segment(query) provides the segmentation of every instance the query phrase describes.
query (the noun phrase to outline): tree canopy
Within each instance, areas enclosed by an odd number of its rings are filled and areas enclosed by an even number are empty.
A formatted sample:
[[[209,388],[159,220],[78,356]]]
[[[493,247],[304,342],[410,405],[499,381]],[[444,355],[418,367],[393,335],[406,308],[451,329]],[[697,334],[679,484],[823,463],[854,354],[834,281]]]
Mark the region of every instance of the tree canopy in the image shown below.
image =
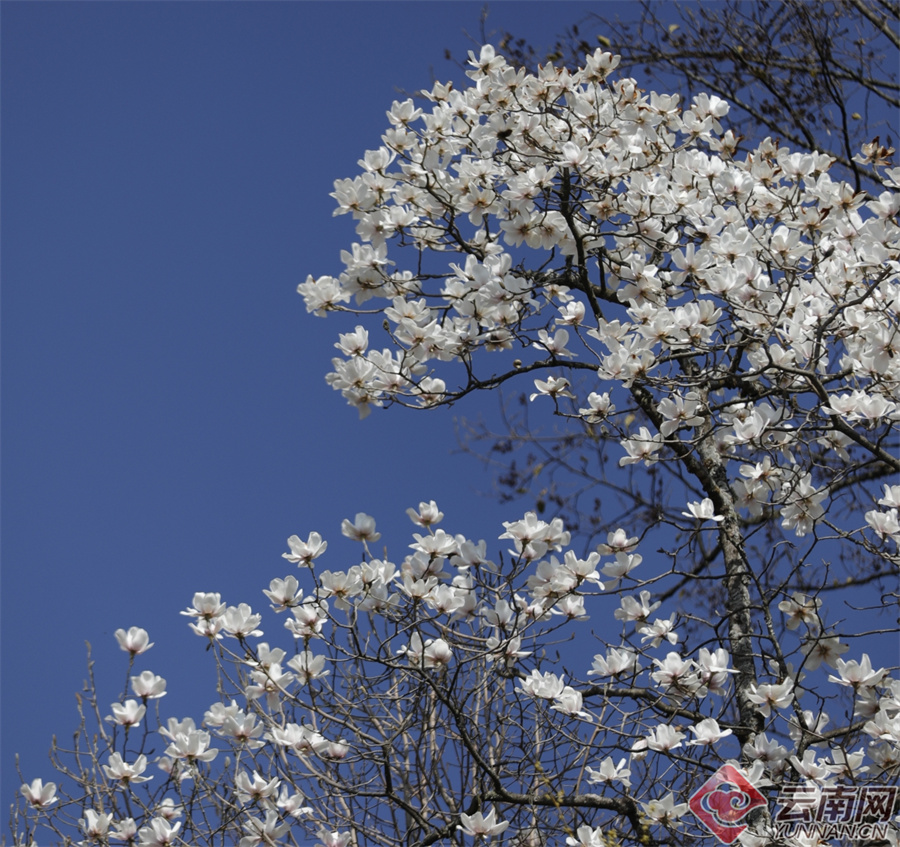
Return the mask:
[[[728,125],[735,137],[736,150],[744,153],[768,138],[796,149],[816,150],[834,158],[829,173],[876,196],[882,189],[870,166],[857,155],[865,144],[872,151],[891,148],[898,128],[900,41],[897,34],[900,6],[880,0],[829,0],[819,3],[791,0],[776,3],[733,0],[711,3],[684,3],[647,0],[629,5],[625,20],[591,14],[570,27],[549,50],[541,51],[513,33],[494,33],[512,64],[531,69],[546,61],[573,67],[600,42],[621,55],[619,69],[690,98],[696,92],[714,94],[729,102]],[[602,451],[597,450],[593,432],[570,419],[566,426],[540,427],[526,405],[527,394],[505,391],[502,399],[503,419],[500,425],[469,419],[461,428],[462,448],[480,457],[494,469],[497,492],[507,502],[529,501],[536,509],[549,508],[565,516],[568,527],[590,539],[603,532],[598,491],[610,492]],[[491,21],[486,8],[482,29]]]
[[[504,33],[498,41],[512,63],[532,68],[544,60],[575,66],[600,43],[622,56],[621,68],[669,89],[674,87],[690,96],[697,92],[714,93],[730,102],[729,127],[752,145],[768,135],[796,149],[815,149],[835,157],[834,170],[857,188],[871,186],[872,169],[855,158],[861,146],[879,135],[889,147],[897,130],[895,117],[900,104],[900,84],[897,67],[900,56],[900,36],[897,29],[900,7],[894,0],[825,0],[815,3],[798,0],[747,2],[740,0],[692,3],[645,0],[629,6],[639,14],[610,19],[594,13],[570,27],[545,54],[514,33]]]

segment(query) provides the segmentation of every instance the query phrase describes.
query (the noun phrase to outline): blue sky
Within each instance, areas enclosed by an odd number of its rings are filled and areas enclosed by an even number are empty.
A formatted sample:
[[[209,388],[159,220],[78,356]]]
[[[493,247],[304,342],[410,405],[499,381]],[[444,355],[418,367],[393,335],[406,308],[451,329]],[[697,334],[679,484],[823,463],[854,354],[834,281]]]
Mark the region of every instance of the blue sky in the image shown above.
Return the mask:
[[[170,680],[163,715],[201,717],[214,692],[210,659],[178,613],[198,590],[221,591],[226,602],[267,606],[260,590],[291,569],[280,557],[287,535],[318,530],[329,540],[331,567],[355,564],[358,549],[340,537],[340,520],[366,510],[396,549],[412,540],[405,508],[435,497],[446,514],[446,530],[486,538],[496,550],[501,521],[514,519],[522,509],[498,506],[487,496],[491,478],[474,459],[455,453],[454,416],[494,415],[498,401],[490,396],[446,412],[422,414],[398,409],[362,420],[324,382],[337,335],[354,322],[308,317],[295,287],[308,275],[339,272],[339,252],[355,240],[350,218],[333,218],[332,181],[355,174],[364,150],[378,146],[392,99],[461,72],[443,58],[445,48],[462,57],[479,29],[480,3],[2,3],[2,620],[0,794],[8,803],[20,784],[12,759],[19,752],[26,779],[51,776],[46,757],[52,733],[66,739],[77,725],[74,695],[86,674],[86,641],[92,644],[103,706],[122,690],[127,660],[112,636],[117,627],[143,626],[157,645],[138,664]],[[541,44],[591,10],[627,14],[627,4],[506,2],[492,5],[487,29],[509,29]]]

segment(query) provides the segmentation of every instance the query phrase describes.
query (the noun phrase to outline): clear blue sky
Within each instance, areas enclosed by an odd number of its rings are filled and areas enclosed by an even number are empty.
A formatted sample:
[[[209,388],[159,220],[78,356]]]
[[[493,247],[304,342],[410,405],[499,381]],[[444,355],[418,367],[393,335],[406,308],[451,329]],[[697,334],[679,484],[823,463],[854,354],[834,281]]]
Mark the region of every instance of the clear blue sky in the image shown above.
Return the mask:
[[[474,459],[454,454],[453,415],[495,411],[495,397],[446,413],[378,412],[363,422],[324,381],[337,335],[352,323],[308,317],[295,288],[307,275],[339,272],[339,252],[354,240],[350,218],[332,218],[332,181],[355,174],[364,149],[378,146],[392,99],[461,73],[443,57],[445,48],[462,57],[479,29],[480,3],[3,3],[2,7],[2,664],[0,798],[7,804],[18,787],[12,756],[20,752],[26,779],[51,776],[45,754],[54,733],[64,740],[77,725],[74,696],[85,676],[85,641],[92,643],[105,710],[123,686],[126,662],[112,635],[117,627],[144,626],[157,644],[138,664],[170,680],[163,715],[200,718],[214,696],[209,658],[180,615],[196,590],[222,591],[225,601],[267,607],[260,590],[292,568],[280,558],[287,535],[318,530],[330,541],[333,568],[355,564],[358,549],[340,537],[340,520],[365,510],[376,517],[397,558],[412,529],[404,509],[435,497],[447,515],[445,528],[496,542],[501,520],[517,516],[477,493],[489,489],[491,480]],[[487,29],[510,29],[541,44],[591,10],[628,14],[628,4],[505,2],[492,6]],[[284,641],[279,621],[267,634]]]

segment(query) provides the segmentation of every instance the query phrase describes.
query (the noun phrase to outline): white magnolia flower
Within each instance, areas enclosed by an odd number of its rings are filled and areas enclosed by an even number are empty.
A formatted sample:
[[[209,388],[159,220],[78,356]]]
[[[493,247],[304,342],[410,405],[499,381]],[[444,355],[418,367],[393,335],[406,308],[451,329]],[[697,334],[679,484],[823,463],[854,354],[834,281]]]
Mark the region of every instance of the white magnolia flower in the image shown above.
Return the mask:
[[[324,828],[318,831],[317,836],[319,840],[318,843],[321,847],[347,847],[351,840],[352,836],[351,832],[330,831]]]
[[[711,718],[707,718],[688,728],[696,735],[694,740],[687,742],[687,746],[696,745],[710,745],[732,734],[733,730],[729,728],[721,729],[715,719]]]
[[[623,440],[620,445],[626,450],[627,455],[619,459],[620,466],[638,463],[642,462],[648,466],[658,461],[657,453],[662,449],[663,443],[661,434],[654,435],[645,427],[640,427],[638,436]]]
[[[510,823],[496,819],[496,811],[492,808],[486,816],[480,811],[470,815],[464,813],[460,814],[460,823],[456,828],[468,835],[484,838],[489,838],[502,833],[507,829]]]
[[[84,816],[80,822],[85,836],[90,839],[95,840],[105,840],[113,817],[107,813],[99,813],[92,809],[85,809]]]
[[[589,714],[582,709],[583,701],[582,694],[570,686],[565,686],[561,692],[554,699],[554,703],[551,708],[573,717],[590,718]]]
[[[166,680],[150,671],[146,670],[137,675],[131,677],[130,680],[133,693],[137,696],[146,699],[157,699],[166,695]]]
[[[178,842],[177,834],[181,827],[181,822],[173,824],[164,818],[160,817],[151,820],[148,826],[142,827],[138,833],[140,839],[139,843],[140,847],[168,847]]]
[[[523,692],[531,696],[552,700],[560,696],[566,687],[564,681],[565,675],[557,676],[550,672],[541,673],[534,668],[526,678],[517,680]]]
[[[418,511],[411,508],[407,509],[407,514],[416,525],[424,527],[429,527],[438,523],[443,519],[444,516],[433,499],[429,503],[421,502],[420,501]]]
[[[262,619],[260,614],[253,613],[249,604],[242,603],[237,606],[227,607],[222,617],[222,629],[227,633],[239,638],[255,637],[264,634],[257,628]]]
[[[658,647],[664,639],[673,645],[677,643],[679,639],[678,633],[674,630],[675,620],[675,612],[667,619],[656,619],[650,624],[645,624],[638,627],[638,631],[642,634],[642,643],[649,641],[652,648]]]
[[[220,617],[224,612],[226,608],[226,604],[221,601],[221,595],[217,593],[198,592],[193,595],[192,606],[179,614],[195,617],[199,619],[211,620]]]
[[[759,733],[749,742],[743,746],[742,751],[746,757],[762,764],[772,773],[781,773],[788,758],[788,750],[773,739],[769,739],[765,733]]]
[[[816,670],[824,662],[834,668],[840,656],[849,650],[849,645],[841,643],[836,635],[828,637],[819,637],[808,640],[801,645],[801,649],[806,656],[804,667],[810,671]]]
[[[535,379],[534,384],[537,391],[529,396],[531,401],[540,396],[545,395],[557,400],[561,397],[566,397],[571,399],[575,399],[575,395],[569,390],[570,384],[566,378],[549,375],[546,380]],[[560,330],[559,333],[564,333],[564,330]]]
[[[593,657],[593,669],[588,671],[588,675],[597,674],[607,676],[615,676],[636,673],[640,670],[638,656],[633,650],[627,648],[609,648],[605,657],[598,654]]]
[[[829,675],[829,681],[856,689],[872,687],[880,683],[887,672],[884,668],[874,671],[868,654],[863,654],[861,663],[854,660],[847,662],[841,659],[837,659],[835,665],[840,677]]]
[[[652,729],[646,740],[647,747],[651,750],[662,752],[667,752],[681,746],[682,740],[687,736],[683,733],[674,727],[667,724],[662,724]]]
[[[110,830],[110,834],[114,839],[125,842],[135,842],[138,837],[138,828],[134,818],[126,817],[113,824]]]
[[[266,801],[276,796],[281,781],[277,777],[267,780],[255,770],[251,773],[240,771],[235,778],[235,788],[239,801],[244,805]]]
[[[218,754],[219,750],[214,748],[210,748],[210,734],[204,731],[192,730],[194,731],[180,732],[176,733],[172,741],[166,749],[166,755],[175,759],[183,759],[190,763],[201,762],[207,763],[215,759]]]
[[[644,622],[648,620],[650,614],[658,608],[662,604],[658,601],[651,605],[650,600],[651,593],[647,590],[641,590],[639,598],[628,596],[622,597],[620,601],[620,608],[614,611],[614,618],[627,622]]]
[[[290,822],[280,822],[280,817],[276,811],[270,809],[265,812],[265,818],[258,818],[252,817],[241,825],[245,835],[240,840],[238,847],[257,847],[257,845],[274,845],[290,828]]]
[[[801,593],[795,592],[790,599],[780,602],[778,607],[787,617],[786,624],[789,629],[794,630],[802,623],[814,629],[818,627],[818,611],[822,602],[820,598],[810,598]]]
[[[701,521],[706,520],[711,520],[716,522],[720,522],[724,521],[724,517],[715,513],[713,502],[710,498],[705,498],[699,502],[694,501],[687,504],[688,512],[682,512],[683,516],[696,518]]]
[[[324,668],[326,659],[324,655],[315,656],[309,651],[305,650],[290,659],[287,664],[295,673],[296,682],[300,685],[306,685],[311,681],[328,676],[330,672]]]
[[[324,553],[327,548],[327,544],[318,532],[312,532],[304,543],[297,535],[290,536],[287,541],[291,553],[283,553],[282,557],[293,563],[305,565],[310,565],[312,561]]]
[[[748,699],[760,706],[760,712],[767,717],[771,715],[771,708],[784,709],[789,707],[793,700],[793,692],[794,684],[792,679],[788,677],[783,682],[776,684],[764,684],[752,687],[747,695]]]
[[[797,756],[790,756],[789,760],[793,768],[802,779],[821,783],[828,779],[833,775],[825,760],[817,760],[816,755],[816,751],[812,749],[805,750],[802,761],[798,759]]]
[[[147,631],[133,625],[129,630],[119,629],[115,630],[115,636],[122,650],[129,653],[134,656],[144,653],[152,647],[153,643],[149,642],[149,637]]]
[[[118,752],[110,754],[107,765],[102,765],[108,779],[128,784],[135,784],[147,781],[153,778],[141,776],[147,767],[147,759],[145,755],[139,755],[132,764],[126,763]]]
[[[116,703],[110,704],[113,714],[104,718],[108,721],[126,727],[138,727],[146,712],[146,706],[132,699],[128,699],[122,704]]]
[[[375,520],[370,516],[361,512],[356,514],[354,521],[352,522],[346,519],[342,522],[341,530],[343,535],[353,540],[362,542],[375,541],[379,540],[381,536],[375,529]]]
[[[42,779],[36,778],[29,784],[22,784],[20,791],[30,805],[38,809],[44,809],[57,802],[58,798],[56,797],[57,785],[53,782],[43,783]]]
[[[290,575],[282,579],[275,578],[270,582],[269,589],[262,592],[269,598],[273,610],[280,613],[302,602],[303,592],[296,577]]]
[[[576,831],[576,837],[569,836],[565,839],[567,847],[606,847],[607,841],[604,835],[601,827],[593,828],[587,825],[582,825]]]
[[[608,555],[612,554],[617,556],[621,553],[628,554],[632,552],[638,543],[638,537],[629,537],[624,528],[619,528],[607,534],[607,542],[598,545],[597,550],[601,555]],[[639,555],[637,560],[640,561]]]
[[[626,767],[626,758],[621,758],[617,764],[613,763],[612,758],[608,757],[602,761],[599,769],[586,768],[588,775],[588,781],[593,784],[608,784],[616,781],[620,782],[627,787],[631,785],[630,781],[631,773],[630,769]]]
[[[641,805],[644,813],[652,820],[663,825],[669,825],[685,814],[688,810],[688,803],[675,804],[674,794],[671,793],[660,799],[655,799]]]

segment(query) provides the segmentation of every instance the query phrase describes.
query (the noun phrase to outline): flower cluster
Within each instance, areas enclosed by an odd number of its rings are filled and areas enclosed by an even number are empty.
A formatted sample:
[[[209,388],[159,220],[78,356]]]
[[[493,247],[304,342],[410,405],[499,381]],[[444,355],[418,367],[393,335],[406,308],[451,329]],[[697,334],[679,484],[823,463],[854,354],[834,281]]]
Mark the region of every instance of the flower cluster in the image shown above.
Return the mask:
[[[830,177],[827,155],[791,152],[768,139],[739,159],[734,138],[721,127],[728,103],[701,94],[685,105],[677,97],[642,92],[633,79],[612,77],[618,58],[598,50],[575,72],[547,64],[535,75],[515,70],[488,45],[471,58],[471,85],[462,91],[439,84],[427,93],[430,109],[405,101],[393,104],[382,146],[365,154],[359,176],[335,182],[336,214],[352,214],[360,241],[342,253],[344,272],[310,279],[298,286],[310,312],[379,310],[391,339],[379,350],[363,326],[341,335],[330,381],[364,417],[372,408],[396,402],[427,407],[451,401],[474,388],[495,386],[498,365],[511,378],[518,371],[551,371],[534,379],[532,397],[588,424],[611,423],[619,437],[622,465],[651,465],[711,443],[727,465],[739,507],[753,516],[775,513],[786,530],[800,536],[812,534],[844,476],[821,459],[831,451],[900,468],[890,449],[900,417],[900,338],[895,316],[900,302],[897,169],[884,170],[884,193],[873,199]],[[871,545],[900,540],[896,504],[866,514],[859,542]],[[690,518],[725,520],[706,499],[690,506]],[[515,368],[504,355],[482,376],[484,353],[515,351]],[[414,253],[414,271],[402,267],[407,247]],[[460,254],[460,261],[441,264],[443,254]],[[644,422],[630,428],[636,404]]]
[[[216,648],[233,698],[212,703],[200,729],[192,718],[169,718],[151,731],[163,738],[163,752],[152,760],[164,776],[166,797],[144,802],[144,816],[124,815],[116,798],[154,780],[148,754],[125,757],[126,746],[110,751],[101,769],[110,788],[105,807],[85,808],[81,820],[85,846],[112,837],[149,847],[196,837],[196,821],[175,821],[179,807],[201,789],[233,806],[242,847],[286,843],[294,826],[318,828],[320,844],[345,843],[351,832],[327,829],[337,803],[355,803],[358,775],[367,774],[367,792],[401,777],[408,765],[377,753],[397,727],[407,727],[412,702],[391,692],[421,688],[438,726],[465,719],[465,734],[441,730],[445,743],[454,747],[510,709],[530,717],[519,727],[512,723],[485,740],[488,769],[512,791],[522,777],[501,759],[523,744],[561,791],[571,782],[567,767],[584,761],[587,781],[610,800],[611,821],[631,804],[649,824],[679,831],[687,807],[681,800],[701,769],[681,771],[682,787],[660,793],[655,775],[696,758],[752,762],[755,783],[781,785],[793,774],[821,786],[839,779],[894,779],[900,768],[900,681],[862,655],[858,661],[835,658],[849,647],[821,633],[822,599],[797,592],[776,604],[797,655],[806,655],[805,669],[815,673],[809,643],[833,642],[829,682],[850,695],[845,719],[862,716],[867,742],[848,752],[845,733],[821,733],[830,719],[818,706],[818,690],[793,671],[747,687],[745,696],[757,707],[764,731],[737,738],[735,699],[740,682],[727,647],[678,648],[677,614],[650,622],[662,603],[640,578],[638,540],[617,529],[585,559],[576,555],[561,520],[545,521],[532,512],[505,524],[497,539],[514,541],[504,569],[484,558],[485,544],[438,528],[444,517],[433,501],[408,512],[418,532],[400,564],[370,557],[365,543],[377,533],[374,518],[360,514],[351,525],[366,532],[344,532],[363,548],[362,562],[343,571],[321,570],[302,556],[296,561],[309,585],[306,597],[293,574],[273,581],[265,594],[293,600],[272,605],[275,613],[315,608],[317,625],[299,630],[294,616],[283,625],[297,645],[293,655],[262,640],[261,619],[244,604],[228,607],[216,593],[196,593],[188,610],[191,630]],[[622,624],[621,638],[593,657],[593,667],[568,679],[542,647],[601,608]],[[113,703],[108,720],[134,734],[148,717],[146,704],[166,695],[166,681],[146,669],[130,679],[135,698]],[[480,840],[501,837],[519,815],[504,804],[509,819],[456,806],[433,810],[438,820]],[[58,785],[37,779],[21,787],[22,796],[35,814],[47,814],[59,799]],[[611,701],[635,715],[614,731],[602,722]],[[643,701],[661,704],[679,720],[649,721],[638,706]],[[229,652],[218,631],[239,637],[246,652]],[[364,675],[371,704],[359,711],[356,688]],[[593,843],[595,830],[581,828],[570,844]],[[476,696],[490,680],[490,697],[480,704],[454,698]],[[598,574],[612,568],[618,575],[614,587],[605,587]],[[228,750],[220,777],[213,776],[223,748]],[[550,748],[534,738],[531,727],[539,727]],[[150,643],[132,630],[132,644]]]

